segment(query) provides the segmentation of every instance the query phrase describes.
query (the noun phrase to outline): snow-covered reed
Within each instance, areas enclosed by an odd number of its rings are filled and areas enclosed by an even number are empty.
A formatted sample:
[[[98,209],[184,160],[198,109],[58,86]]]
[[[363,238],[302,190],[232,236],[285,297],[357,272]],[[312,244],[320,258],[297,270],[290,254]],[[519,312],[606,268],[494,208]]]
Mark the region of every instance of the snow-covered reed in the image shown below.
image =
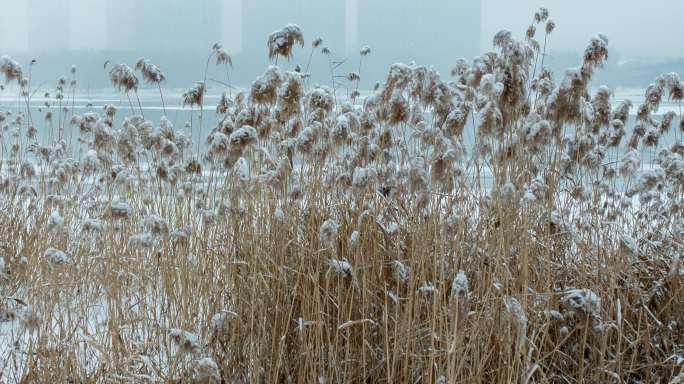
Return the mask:
[[[70,121],[78,137],[36,135],[43,127],[27,105],[1,106],[0,201],[0,378],[9,382],[454,382],[667,382],[681,375],[684,339],[684,301],[681,258],[684,247],[684,154],[682,113],[655,114],[662,101],[681,103],[683,86],[678,74],[657,77],[636,109],[628,100],[615,107],[611,90],[601,86],[591,95],[592,78],[608,58],[609,39],[601,34],[591,39],[578,66],[557,77],[544,66],[548,43],[556,25],[541,8],[521,40],[507,30],[495,34],[492,52],[456,63],[449,80],[427,65],[396,63],[389,67],[387,77],[365,98],[358,93],[363,61],[374,59],[368,46],[359,51],[358,66],[324,84],[311,84],[298,62],[297,45],[304,46],[304,31],[292,24],[268,36],[269,59],[288,58],[286,66],[269,66],[244,93],[223,92],[215,113],[203,109],[207,83],[201,80],[182,95],[184,105],[201,110],[196,119],[213,128],[206,138],[194,134],[194,120],[175,128],[167,118],[152,122],[134,112],[115,125],[116,106],[77,115],[64,108],[60,127]],[[109,70],[111,83],[127,95],[140,87],[135,69],[120,63]],[[30,89],[20,63],[3,56],[0,69],[6,80]],[[135,66],[144,81],[160,89],[167,76],[144,57]],[[234,62],[219,43],[209,54],[228,71]],[[306,61],[321,48],[322,39],[314,39]]]

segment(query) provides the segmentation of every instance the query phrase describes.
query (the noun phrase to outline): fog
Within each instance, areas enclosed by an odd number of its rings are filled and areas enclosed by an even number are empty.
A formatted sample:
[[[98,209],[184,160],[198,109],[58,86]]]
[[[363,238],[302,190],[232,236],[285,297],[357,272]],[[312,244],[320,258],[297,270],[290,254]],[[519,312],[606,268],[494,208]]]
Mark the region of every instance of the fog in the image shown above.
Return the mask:
[[[519,32],[524,31],[531,20],[532,11],[541,5],[550,9],[552,19],[558,24],[550,43],[555,50],[570,51],[581,49],[591,36],[600,32],[609,37],[611,50],[625,59],[647,58],[656,59],[684,58],[684,40],[678,37],[684,11],[684,0],[651,0],[647,1],[625,0],[517,0],[513,1],[495,0],[483,0],[482,37],[481,44],[483,48],[487,48],[491,42],[490,37],[497,31],[504,28]]]
[[[363,68],[362,85],[368,87],[384,77],[388,65],[397,61],[434,65],[446,77],[456,59],[462,57],[471,59],[479,53],[491,49],[491,36],[500,29],[510,29],[521,39],[538,6],[548,7],[558,27],[550,38],[548,65],[557,71],[575,64],[584,46],[592,35],[601,32],[610,38],[612,76],[600,79],[613,85],[631,85],[643,82],[659,70],[663,61],[670,70],[681,70],[684,54],[684,41],[676,36],[684,10],[684,0],[652,0],[646,3],[629,0],[422,0],[209,0],[195,1],[171,0],[0,0],[0,53],[12,55],[24,64],[36,58],[35,77],[50,83],[76,63],[83,87],[103,87],[108,84],[103,68],[104,61],[132,63],[139,56],[147,57],[165,69],[170,87],[184,87],[201,78],[208,53],[215,42],[220,42],[233,56],[233,80],[239,84],[247,84],[269,64],[265,44],[268,33],[290,23],[299,24],[305,33],[306,46],[296,51],[293,62],[279,64],[285,66],[306,65],[310,54],[310,42],[319,35],[333,53],[330,60],[342,63],[338,69],[342,73],[358,69],[359,49],[367,44],[373,51]],[[312,57],[311,71],[315,80],[323,82],[331,76],[329,59],[318,53]]]

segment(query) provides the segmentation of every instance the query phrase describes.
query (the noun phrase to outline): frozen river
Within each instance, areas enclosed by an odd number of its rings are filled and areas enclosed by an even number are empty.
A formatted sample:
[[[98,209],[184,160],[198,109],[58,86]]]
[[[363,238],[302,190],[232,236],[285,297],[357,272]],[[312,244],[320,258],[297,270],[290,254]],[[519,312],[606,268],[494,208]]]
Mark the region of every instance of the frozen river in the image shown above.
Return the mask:
[[[103,114],[103,107],[108,104],[116,105],[117,111],[114,126],[119,128],[125,116],[133,114],[139,114],[141,109],[146,119],[158,123],[166,110],[167,118],[172,122],[176,130],[186,130],[185,125],[193,118],[193,141],[200,137],[203,143],[206,136],[217,122],[215,108],[225,87],[218,85],[211,86],[205,96],[202,130],[198,135],[197,127],[199,111],[197,107],[182,106],[182,93],[186,90],[180,89],[165,89],[163,94],[165,107],[162,107],[159,90],[155,88],[141,89],[138,93],[140,108],[135,94],[131,94],[130,103],[127,95],[111,89],[75,93],[73,100],[71,95],[66,95],[62,102],[64,106],[73,107],[67,114],[66,120],[67,124],[66,131],[70,129],[68,122],[72,113],[81,114],[91,111]],[[40,90],[35,92],[30,101],[31,113],[34,124],[39,130],[41,137],[45,132],[45,116],[48,109],[53,115],[53,126],[57,126],[57,119],[66,117],[60,114],[60,107],[54,98],[46,99],[43,94],[45,90]],[[17,98],[15,89],[7,89],[0,93],[0,110],[14,113],[18,110],[26,111],[25,100]],[[618,88],[615,92],[613,99],[614,106],[627,98],[633,102],[632,115],[636,112],[638,105],[644,101],[644,89],[622,89]],[[657,114],[660,115],[669,111],[680,113],[680,105],[664,101]],[[472,122],[464,132],[464,140],[466,144],[472,143],[473,136]],[[672,142],[674,137],[672,129],[670,134],[663,138],[664,142]],[[345,91],[340,89],[337,97],[344,97]],[[240,89],[232,89],[232,95],[236,94]],[[629,135],[632,124],[628,124],[627,130]],[[50,108],[46,107],[46,103],[50,103]]]

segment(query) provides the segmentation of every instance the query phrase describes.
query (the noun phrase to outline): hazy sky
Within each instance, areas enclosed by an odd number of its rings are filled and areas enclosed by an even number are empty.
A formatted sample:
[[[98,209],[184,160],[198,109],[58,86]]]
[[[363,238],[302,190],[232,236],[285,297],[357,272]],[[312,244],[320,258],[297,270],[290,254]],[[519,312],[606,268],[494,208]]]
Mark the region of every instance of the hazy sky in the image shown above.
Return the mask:
[[[482,0],[482,33],[481,48],[490,49],[492,35],[502,28],[509,29],[521,37],[537,7],[544,6],[548,8],[557,26],[550,43],[553,49],[566,51],[581,50],[592,35],[600,32],[609,37],[611,50],[619,53],[622,58],[653,57],[684,57],[684,40],[681,36],[681,31],[684,24],[684,0],[510,0]]]
[[[621,58],[655,57],[659,58],[684,57],[684,40],[680,36],[681,25],[684,21],[684,0],[650,0],[646,1],[626,0],[482,0],[481,50],[488,50],[491,46],[491,35],[503,28],[510,29],[519,36],[523,34],[535,10],[540,6],[549,7],[552,18],[557,22],[557,29],[550,42],[552,49],[560,51],[580,51],[591,36],[599,32],[606,34],[610,39],[612,51],[620,54]],[[36,28],[35,24],[39,23],[38,29],[51,38],[68,40],[68,47],[79,49],[97,49],[106,43],[106,28],[100,27],[104,23],[107,4],[117,0],[0,0],[0,51],[15,51],[36,50],[41,47],[31,47],[31,41],[27,32],[28,28]],[[70,18],[56,23],[54,17],[59,17],[59,9],[69,2],[73,3]],[[27,12],[28,4],[38,4],[43,11],[41,15],[31,18]],[[231,4],[238,4],[241,0],[221,0]],[[442,0],[446,2],[475,0]],[[378,18],[376,23],[383,24],[382,18]],[[160,12],[174,12],[169,8]],[[387,0],[389,5],[395,0]]]

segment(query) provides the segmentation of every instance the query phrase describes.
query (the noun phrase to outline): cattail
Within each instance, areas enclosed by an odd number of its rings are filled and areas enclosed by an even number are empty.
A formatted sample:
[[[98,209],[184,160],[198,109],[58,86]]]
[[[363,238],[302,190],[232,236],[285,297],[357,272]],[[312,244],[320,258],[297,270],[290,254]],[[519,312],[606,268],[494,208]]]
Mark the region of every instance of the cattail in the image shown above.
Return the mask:
[[[111,123],[113,120],[117,111],[117,109],[115,105],[111,104],[105,104],[103,107],[105,115],[111,127]]]
[[[534,15],[534,21],[537,23],[543,22],[547,20],[549,16],[549,12],[547,8],[541,7]]]
[[[23,184],[25,185],[20,185],[17,192],[19,196],[21,196],[25,198],[33,198],[38,196],[38,194],[35,187],[31,185],[27,185]],[[12,183],[9,180],[8,183]]]
[[[328,261],[328,266],[330,270],[341,277],[347,278],[348,277],[353,277],[353,271],[350,263],[346,260],[337,260],[333,259]]]
[[[16,80],[18,83],[23,77],[23,71],[21,65],[10,57],[5,55],[0,58],[0,72],[4,73],[5,80],[5,84]]]
[[[660,138],[660,134],[659,130],[655,127],[649,127],[649,128],[644,136],[643,141],[643,145],[647,147],[653,147],[657,146]]]
[[[194,382],[201,383],[205,383],[212,384],[221,382],[220,370],[216,362],[210,357],[204,357],[204,358],[193,360],[192,365],[194,376]]]
[[[469,283],[467,277],[463,271],[459,271],[457,275],[453,279],[451,288],[450,299],[458,298],[459,302],[465,300],[469,294]]]
[[[669,99],[675,102],[680,102],[684,97],[684,83],[682,83],[678,74],[674,72],[666,75],[666,79],[667,85],[669,89]]]
[[[234,166],[234,171],[240,181],[246,182],[250,180],[250,170],[249,165],[247,161],[244,157],[240,157]]]
[[[318,110],[322,111],[326,114],[331,112],[333,108],[334,102],[332,92],[329,88],[325,87],[317,87],[308,94],[305,101],[310,109],[314,111]]]
[[[347,74],[346,79],[351,82],[360,81],[360,75],[356,72],[351,72]]]
[[[528,318],[526,313],[524,309],[518,300],[512,297],[506,297],[504,301],[506,306],[506,310],[511,317],[513,321],[514,325],[516,329],[516,342],[517,348],[522,348],[522,343],[525,337],[527,332]]]
[[[667,133],[669,130],[675,117],[677,116],[675,112],[673,111],[668,111],[663,117],[660,123],[658,128],[659,132],[661,135]]]
[[[52,211],[48,218],[47,223],[47,227],[48,231],[59,231],[63,228],[64,224],[64,218],[60,215],[58,211],[54,210],[56,211]]]
[[[296,142],[296,147],[299,152],[304,155],[310,154],[313,149],[316,139],[314,132],[314,128],[310,127],[306,127],[301,131],[297,137]]]
[[[206,92],[206,86],[204,82],[196,82],[194,86],[187,91],[182,94],[183,106],[188,105],[193,106],[198,105],[202,105],[204,96]]]
[[[198,211],[200,215],[203,225],[209,227],[213,226],[216,222],[218,217],[216,212],[214,210],[208,209],[199,209]]]
[[[167,221],[163,218],[159,216],[154,214],[150,214],[143,219],[143,223],[146,229],[154,236],[158,236],[167,235],[169,232],[169,227]]]
[[[338,230],[340,226],[338,222],[333,219],[327,219],[321,226],[319,232],[319,238],[322,244],[329,244],[336,240],[338,234]]]
[[[493,134],[499,135],[503,133],[503,115],[500,108],[492,102],[488,102],[480,112],[480,117],[478,129],[479,134],[486,136],[489,136]],[[456,115],[461,119],[464,115]],[[458,128],[461,128],[459,134],[462,133],[462,129],[459,125]]]
[[[138,87],[139,80],[135,75],[133,70],[125,64],[117,64],[111,69],[109,73],[110,77],[110,81],[115,88],[120,91],[128,92],[132,90],[136,91]]]
[[[152,248],[153,244],[154,244],[152,234],[148,233],[139,234],[131,235],[128,240],[128,248],[132,250],[143,250]]]
[[[279,67],[274,66],[270,66],[267,70],[252,83],[250,94],[250,99],[253,103],[262,104],[272,104],[276,101],[278,94],[278,89],[284,80],[284,76]]]
[[[202,172],[202,167],[200,163],[197,159],[191,159],[186,163],[185,167],[185,171],[189,174],[200,175]]]
[[[360,232],[356,230],[354,230],[350,236],[349,242],[349,246],[352,248],[356,247],[359,243],[360,236]]]
[[[187,227],[173,229],[170,233],[170,236],[173,241],[179,243],[187,244],[188,241],[190,236],[191,230],[189,226],[185,226]]]
[[[410,273],[410,268],[401,262],[396,260],[391,263],[392,271],[392,275],[394,279],[397,284],[405,284],[408,280]]]
[[[555,30],[556,24],[554,20],[549,19],[546,23],[545,30],[546,34],[550,34]]]
[[[470,292],[469,289],[469,285],[467,277],[463,271],[459,271],[452,281],[449,302],[454,305],[454,313],[457,317],[457,321],[462,322],[467,317]]]
[[[438,292],[437,288],[430,282],[427,282],[423,284],[417,289],[417,292],[427,297],[428,297]]]
[[[610,99],[612,92],[607,86],[601,86],[594,97],[591,101],[591,105],[593,110],[593,132],[594,134],[598,133],[598,129],[603,126],[607,126],[609,124],[611,117],[611,108]]]
[[[299,26],[293,24],[289,24],[280,30],[271,33],[268,38],[267,44],[269,52],[269,59],[272,60],[278,56],[281,56],[289,60],[292,58],[292,50],[295,43],[297,43],[303,47],[304,45],[304,41],[303,34]]]
[[[112,202],[109,210],[110,216],[114,219],[125,219],[129,217],[133,213],[133,209],[128,203],[119,201],[114,201],[116,202]]]
[[[368,188],[377,176],[375,170],[371,168],[359,168],[354,169],[352,180],[352,185],[354,188],[362,190]]]
[[[646,191],[651,190],[655,188],[662,183],[666,175],[664,171],[661,167],[657,165],[650,169],[644,169],[639,176],[637,181],[636,186],[641,191]]]
[[[276,208],[275,212],[274,213],[274,219],[279,222],[284,222],[285,218],[285,214],[283,210],[280,208]]]
[[[233,66],[232,59],[228,52],[224,49],[223,48],[219,48],[215,50],[216,58],[216,65],[221,65],[223,64],[228,66],[231,67]]]
[[[312,48],[317,48],[323,44],[323,41],[322,37],[316,37],[312,42]]]
[[[45,208],[53,208],[64,209],[67,204],[67,199],[66,197],[62,195],[50,194],[45,197]]]
[[[300,113],[301,102],[303,95],[303,85],[301,76],[295,72],[287,72],[284,77],[284,80],[277,94],[279,118],[282,122]]]
[[[84,221],[81,228],[83,232],[102,232],[104,229],[104,223],[102,220],[89,218],[89,219],[84,220]]]
[[[171,339],[178,348],[182,354],[191,353],[197,353],[201,350],[201,346],[199,342],[199,338],[195,334],[179,329],[170,329],[169,335]]]
[[[611,126],[612,130],[610,132],[609,136],[609,140],[607,144],[610,147],[615,147],[619,146],[621,141],[625,134],[624,123],[620,119],[616,119],[611,122]]]
[[[541,120],[533,125],[530,130],[527,136],[526,140],[530,143],[537,146],[547,144],[549,141],[551,133],[551,126],[549,122],[545,120]]]
[[[229,137],[229,141],[230,145],[235,147],[244,148],[251,144],[255,143],[257,139],[257,135],[256,130],[252,127],[246,125],[234,131]]]
[[[572,315],[580,315],[595,318],[599,317],[601,312],[601,300],[599,296],[590,289],[572,289],[565,292],[560,302],[564,305],[566,312],[563,316]]]
[[[20,171],[21,176],[25,178],[30,179],[36,176],[37,172],[36,167],[31,161],[25,160],[27,161],[22,162],[21,166]]]
[[[548,19],[549,15],[549,11],[547,8],[543,7],[542,6],[539,10],[541,17],[540,21],[544,21]]]
[[[592,76],[594,69],[602,67],[608,58],[608,40],[606,36],[600,34],[591,39],[589,44],[584,51],[583,62],[581,70],[584,77],[589,78]]]
[[[40,327],[41,319],[38,313],[33,306],[30,305],[25,307],[21,313],[21,323],[25,330],[27,330],[31,332],[36,330]]]
[[[164,82],[166,79],[165,75],[157,65],[153,64],[147,59],[143,58],[139,58],[136,63],[135,68],[141,72],[145,81],[149,83],[156,84]]]
[[[500,31],[496,33],[493,39],[493,45],[496,47],[504,48],[505,47],[512,43],[513,39],[512,37],[512,33],[508,30],[500,30]]]
[[[399,92],[395,92],[391,97],[389,101],[389,105],[387,106],[388,114],[387,123],[392,126],[407,122],[410,116],[409,111],[410,111],[409,106],[408,100]]]
[[[216,107],[216,113],[222,115],[226,114],[227,113],[230,106],[230,102],[225,92],[223,92],[219,101]]]
[[[58,265],[61,264],[65,264],[69,261],[70,257],[64,252],[55,248],[50,247],[44,251],[43,257],[47,259],[50,263]]]
[[[468,119],[470,113],[470,109],[465,103],[461,103],[448,114],[442,128],[447,132],[453,137],[460,137],[462,134]]]
[[[208,153],[213,156],[218,156],[222,155],[225,156],[228,152],[230,144],[230,140],[228,136],[221,132],[214,132],[209,136],[208,141],[209,146],[208,149]]]

